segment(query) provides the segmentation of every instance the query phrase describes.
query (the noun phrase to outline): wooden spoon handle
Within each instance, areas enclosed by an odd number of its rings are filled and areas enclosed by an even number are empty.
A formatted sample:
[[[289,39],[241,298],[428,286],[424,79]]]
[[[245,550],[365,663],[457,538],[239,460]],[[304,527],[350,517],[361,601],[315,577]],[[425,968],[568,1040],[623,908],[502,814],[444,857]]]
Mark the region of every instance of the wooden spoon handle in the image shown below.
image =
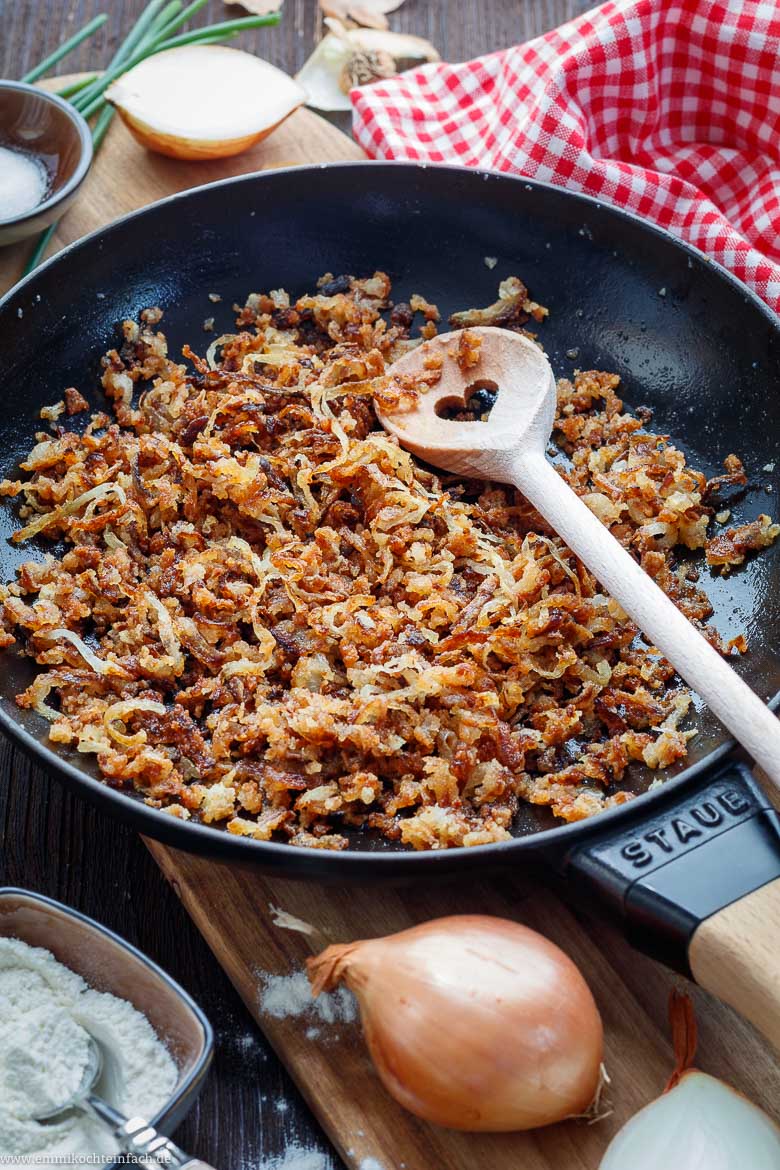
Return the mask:
[[[780,789],[780,721],[743,681],[572,490],[541,453],[524,453],[514,468],[516,485],[660,651],[762,768],[775,785]]]

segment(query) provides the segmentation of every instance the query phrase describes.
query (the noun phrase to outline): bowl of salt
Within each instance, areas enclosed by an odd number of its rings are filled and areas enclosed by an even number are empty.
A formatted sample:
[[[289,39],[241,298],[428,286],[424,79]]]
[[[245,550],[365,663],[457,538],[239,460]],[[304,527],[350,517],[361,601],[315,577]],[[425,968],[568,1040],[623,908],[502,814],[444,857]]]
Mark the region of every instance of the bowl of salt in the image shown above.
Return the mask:
[[[22,82],[0,80],[0,245],[9,244],[38,233],[60,218],[75,197],[89,169],[93,154],[91,134],[87,123],[75,108],[57,95]]]

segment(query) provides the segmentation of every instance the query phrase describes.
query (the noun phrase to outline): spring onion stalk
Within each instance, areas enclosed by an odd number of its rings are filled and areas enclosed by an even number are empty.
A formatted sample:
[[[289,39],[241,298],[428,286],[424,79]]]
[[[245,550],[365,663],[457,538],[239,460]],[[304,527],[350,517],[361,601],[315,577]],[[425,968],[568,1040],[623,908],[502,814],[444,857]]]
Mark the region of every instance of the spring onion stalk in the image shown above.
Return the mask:
[[[185,44],[200,42],[204,34],[215,38],[240,33],[247,30],[265,26],[277,24],[279,19],[278,13],[272,13],[261,16],[250,16],[217,23],[198,30],[191,31],[166,40],[156,51],[162,51]]]
[[[69,99],[93,83],[97,78],[99,74],[91,73],[82,78],[54,91],[58,96]]]
[[[58,225],[54,223],[39,236],[34,249],[23,271],[23,276],[26,276],[36,268],[41,261]]]
[[[104,14],[100,14],[62,44],[36,66],[25,74],[21,79],[25,83],[32,83],[47,72],[63,58],[106,23],[108,17]]]
[[[126,60],[134,53],[165,14],[165,21],[169,18],[167,14],[174,6],[179,4],[179,0],[174,0],[169,4],[164,0],[152,0],[142,12],[136,23],[120,46],[112,62],[113,65],[117,60]]]
[[[163,38],[169,37],[185,23],[198,13],[206,4],[209,0],[191,0],[193,1],[175,17],[166,24],[161,31]]]
[[[93,144],[94,149],[97,150],[101,144],[109,128],[115,114],[113,108],[106,106],[99,115],[92,132]]]

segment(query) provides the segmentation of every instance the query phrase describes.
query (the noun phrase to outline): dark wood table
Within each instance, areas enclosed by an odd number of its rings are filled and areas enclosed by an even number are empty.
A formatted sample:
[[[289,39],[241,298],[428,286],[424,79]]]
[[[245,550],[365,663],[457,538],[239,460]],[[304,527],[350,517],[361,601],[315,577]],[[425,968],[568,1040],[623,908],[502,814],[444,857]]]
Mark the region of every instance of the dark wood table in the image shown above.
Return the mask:
[[[284,1070],[135,833],[111,821],[65,791],[0,737],[0,884],[14,884],[45,893],[75,907],[117,931],[159,963],[189,990],[211,1019],[216,1035],[215,1063],[199,1102],[176,1135],[178,1142],[222,1170],[283,1170],[286,1156],[289,1170],[330,1170],[338,1161]],[[410,0],[390,19],[394,29],[429,37],[446,60],[460,60],[528,39],[592,6],[589,0]],[[18,77],[101,10],[110,14],[109,22],[90,41],[62,62],[62,73],[103,66],[144,5],[142,0],[0,0],[0,77]],[[320,30],[316,0],[287,0],[280,26],[245,35],[242,44],[292,74],[299,68],[313,48]],[[212,0],[196,21],[217,20],[241,11]],[[410,1170],[446,1170],[438,1166]]]

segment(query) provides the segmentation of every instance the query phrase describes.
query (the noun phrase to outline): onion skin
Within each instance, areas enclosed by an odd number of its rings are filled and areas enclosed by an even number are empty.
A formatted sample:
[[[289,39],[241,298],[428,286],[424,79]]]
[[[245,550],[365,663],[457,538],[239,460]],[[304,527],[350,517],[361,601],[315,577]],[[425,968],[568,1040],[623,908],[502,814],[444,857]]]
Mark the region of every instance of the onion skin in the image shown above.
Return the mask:
[[[258,132],[237,138],[217,140],[203,139],[192,139],[164,133],[152,127],[123,108],[118,106],[116,111],[135,139],[146,149],[171,158],[189,161],[205,161],[234,156],[249,149],[266,138],[294,112],[293,110],[271,126],[265,128]]]
[[[414,1115],[444,1127],[465,1131],[506,1132],[544,1126],[588,1111],[600,1087],[603,1041],[602,1023],[595,1002],[577,967],[559,948],[532,930],[509,920],[482,916],[453,916],[424,924],[385,938],[329,947],[308,964],[314,995],[344,981],[358,998],[366,1042],[380,1078],[391,1095]]]

